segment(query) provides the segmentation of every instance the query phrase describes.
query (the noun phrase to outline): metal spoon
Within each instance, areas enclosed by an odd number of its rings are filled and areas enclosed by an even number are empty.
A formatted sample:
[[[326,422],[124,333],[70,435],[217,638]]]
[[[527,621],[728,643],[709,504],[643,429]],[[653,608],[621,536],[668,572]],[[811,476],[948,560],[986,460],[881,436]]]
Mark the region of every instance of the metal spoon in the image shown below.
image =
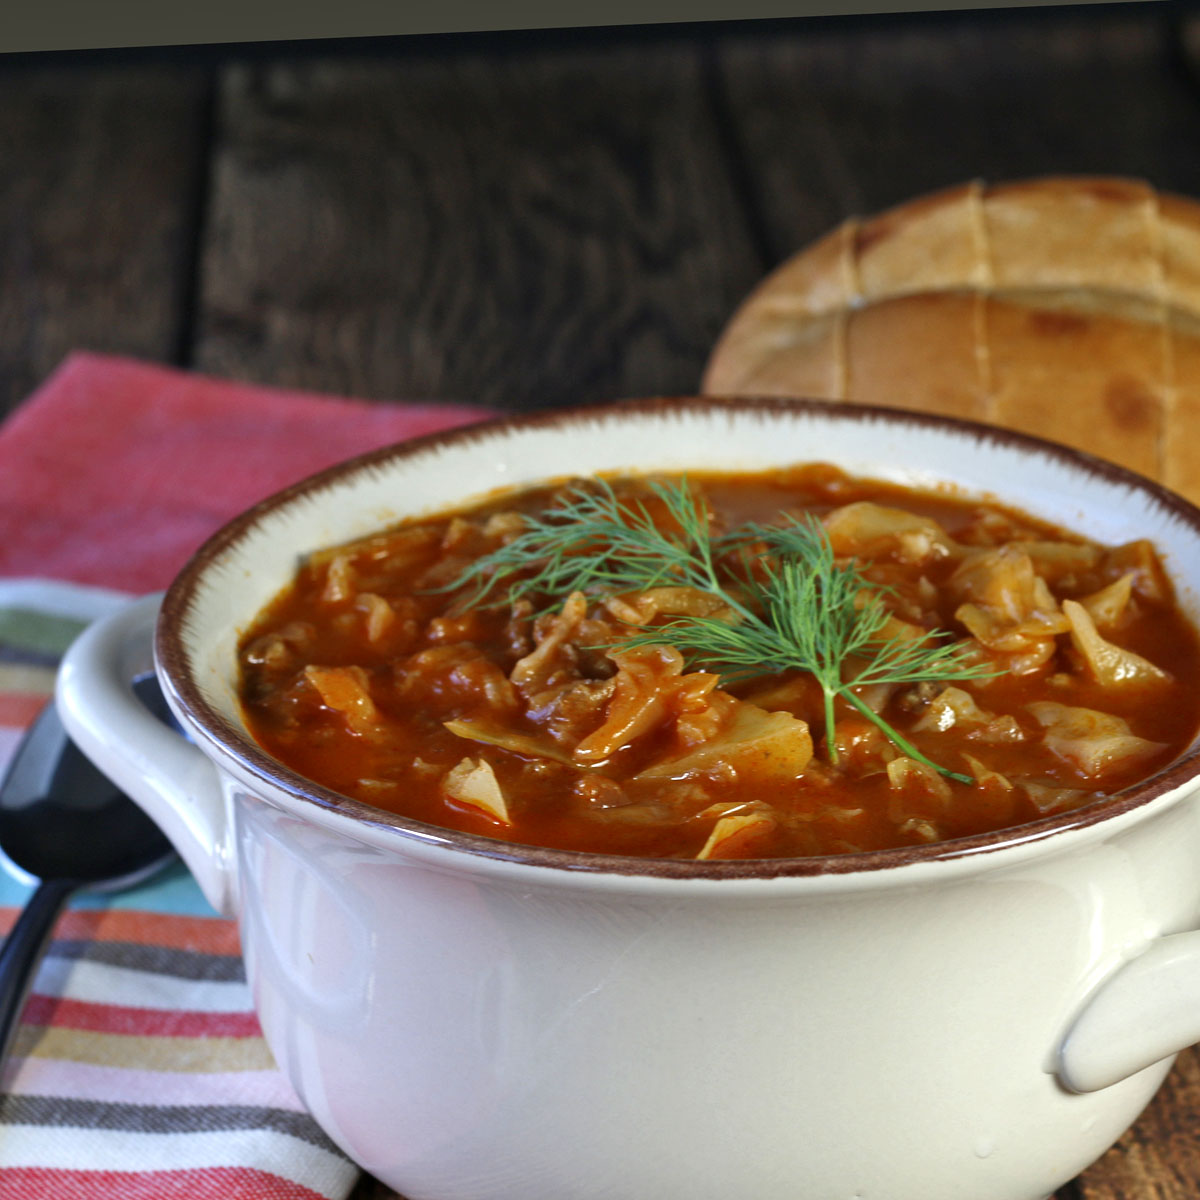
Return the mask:
[[[58,915],[76,890],[113,892],[140,883],[176,857],[170,843],[145,813],[91,764],[68,738],[52,701],[40,714],[18,748],[0,787],[0,852],[20,877],[39,882],[0,950],[0,1062],[7,1056],[32,979]],[[133,690],[154,714],[170,724],[170,715],[153,674],[136,679]]]

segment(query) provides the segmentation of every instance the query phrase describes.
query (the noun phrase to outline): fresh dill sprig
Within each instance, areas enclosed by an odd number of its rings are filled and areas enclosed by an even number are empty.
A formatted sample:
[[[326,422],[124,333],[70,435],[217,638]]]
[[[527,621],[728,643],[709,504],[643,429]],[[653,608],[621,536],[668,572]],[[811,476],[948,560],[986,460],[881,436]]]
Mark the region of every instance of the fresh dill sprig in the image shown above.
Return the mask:
[[[590,484],[576,484],[567,490],[558,506],[538,515],[526,515],[524,530],[505,545],[473,562],[445,591],[469,586],[475,591],[460,603],[468,607],[495,601],[507,602],[533,593],[562,597],[577,591],[625,592],[669,584],[720,592],[706,508],[682,480],[676,488],[655,481],[649,484],[650,497],[662,503],[663,516],[654,515],[643,500],[619,500],[608,481],[599,479]],[[496,592],[508,580],[508,588],[498,597]]]
[[[705,507],[684,479],[675,484],[651,483],[650,496],[663,510],[655,515],[642,499],[620,500],[606,481],[570,489],[559,508],[526,519],[526,527],[515,539],[473,563],[452,586],[474,588],[465,605],[489,601],[507,580],[506,601],[534,593],[561,597],[577,590],[615,594],[665,585],[688,586],[718,597],[734,619],[698,616],[679,617],[641,630],[622,645],[668,644],[678,649],[693,666],[715,669],[727,683],[792,669],[808,671],[822,687],[828,755],[836,763],[834,701],[839,696],[876,725],[904,754],[968,785],[973,779],[932,762],[863,700],[856,690],[866,685],[963,680],[988,675],[987,668],[970,661],[964,648],[933,633],[917,638],[888,636],[883,632],[891,617],[880,589],[870,584],[853,562],[839,563],[822,524],[809,513],[778,526],[746,524],[714,540]],[[731,559],[741,563],[740,573],[717,567]]]

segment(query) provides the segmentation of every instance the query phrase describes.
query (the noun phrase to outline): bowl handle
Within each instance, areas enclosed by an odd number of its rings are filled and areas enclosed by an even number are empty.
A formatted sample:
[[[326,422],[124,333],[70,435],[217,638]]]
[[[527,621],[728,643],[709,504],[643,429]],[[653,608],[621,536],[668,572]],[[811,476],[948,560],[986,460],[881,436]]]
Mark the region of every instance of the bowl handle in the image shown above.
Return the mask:
[[[90,625],[69,647],[59,670],[56,697],[60,715],[70,736],[90,759],[149,814],[178,851],[211,905],[223,915],[234,915],[234,862],[222,789],[216,768],[197,747],[152,715],[132,693],[132,679],[153,669],[153,637],[162,595],[149,595]]]
[[[1057,1074],[1063,1085],[1075,1092],[1091,1092],[1107,1087],[1200,1041],[1200,931],[1190,931],[1159,937],[1137,957],[1120,967],[1094,992],[1072,1024],[1060,1048]]]

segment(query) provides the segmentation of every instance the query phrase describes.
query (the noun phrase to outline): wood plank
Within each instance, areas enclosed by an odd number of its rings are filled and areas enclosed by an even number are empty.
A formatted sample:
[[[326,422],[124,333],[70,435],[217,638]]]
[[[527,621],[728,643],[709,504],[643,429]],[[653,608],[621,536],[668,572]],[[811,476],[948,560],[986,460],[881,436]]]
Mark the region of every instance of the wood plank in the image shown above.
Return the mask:
[[[1200,1050],[1193,1048],[1180,1055],[1166,1083],[1133,1127],[1108,1154],[1076,1180],[1078,1200],[1194,1200],[1200,1190],[1200,1139],[1196,1138],[1200,1122]]]
[[[0,180],[0,414],[18,402],[73,349],[125,353],[168,362],[177,355],[185,309],[191,227],[203,129],[205,76],[201,69],[146,65],[11,66],[0,73],[0,153],[5,167]]]
[[[654,41],[587,51],[570,46],[489,55],[475,51],[441,57],[240,65],[224,77],[196,365],[219,374],[381,398],[425,397],[479,402],[512,408],[694,390],[709,347],[730,306],[764,267],[746,232],[707,105],[700,55],[690,42]]]
[[[1173,29],[1158,4],[1079,10],[1069,6],[815,24],[808,30],[794,25],[771,40],[749,35],[727,39],[718,52],[728,116],[771,258],[776,263],[850,215],[867,215],[932,190],[980,177],[993,181],[1059,173],[1098,173],[1143,177],[1160,189],[1200,196],[1200,159],[1185,149],[1200,142],[1200,103],[1174,57]]]

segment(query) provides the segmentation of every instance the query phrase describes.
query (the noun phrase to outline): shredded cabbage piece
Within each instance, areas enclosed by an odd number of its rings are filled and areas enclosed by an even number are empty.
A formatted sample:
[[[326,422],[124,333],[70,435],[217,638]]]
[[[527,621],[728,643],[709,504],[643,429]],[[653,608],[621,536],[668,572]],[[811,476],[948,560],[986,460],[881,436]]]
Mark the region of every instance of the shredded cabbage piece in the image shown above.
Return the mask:
[[[977,787],[994,789],[1006,792],[1012,791],[1015,785],[1008,777],[988,767],[978,759],[968,754],[963,755],[969,766]]]
[[[1127,721],[1120,717],[1084,707],[1069,706],[1053,701],[1035,701],[1026,706],[1045,730],[1044,743],[1052,752],[1070,762],[1088,777],[1098,777],[1112,768],[1150,756],[1163,748],[1162,744],[1145,739],[1133,734]]]
[[[941,840],[944,836],[937,823],[927,818],[913,817],[904,821],[898,828],[900,833],[907,834],[914,834],[925,842],[935,842]]]
[[[1170,678],[1164,671],[1133,651],[1116,646],[1101,636],[1089,611],[1080,603],[1069,599],[1063,601],[1062,610],[1071,624],[1071,642],[1083,657],[1095,678],[1106,687],[1130,684],[1162,683]]]
[[[524,757],[548,759],[572,766],[576,765],[570,753],[557,746],[548,739],[492,725],[479,720],[458,719],[444,722],[444,728],[458,737],[507,750]]]
[[[382,734],[385,722],[370,693],[369,678],[365,670],[359,666],[328,667],[309,665],[304,668],[304,677],[319,692],[323,705],[342,714],[351,733],[370,738],[377,738]]]
[[[368,641],[373,644],[380,644],[396,623],[396,613],[386,599],[373,592],[358,592],[355,602],[355,607],[361,609],[365,615],[365,628]]]
[[[1101,549],[1093,544],[1048,540],[1015,540],[1007,544],[1013,548],[1029,555],[1038,574],[1054,586],[1063,586],[1081,573],[1094,570],[1101,559]]]
[[[600,762],[663,724],[679,712],[692,712],[706,708],[718,681],[717,675],[704,672],[684,673],[684,658],[675,647],[652,645],[610,655],[618,670],[603,724],[579,742],[574,751],[575,760],[585,763]]]
[[[1048,813],[1069,810],[1096,799],[1104,794],[1076,788],[1059,787],[1028,780],[1022,782],[1022,787],[1039,813]]]
[[[1069,630],[1070,626],[1045,580],[1036,572],[1030,555],[1007,546],[972,552],[951,576],[951,584],[965,599],[954,614],[984,647],[1006,658],[1009,671],[1014,674],[1025,674],[1039,669],[1054,655],[1056,636]]]
[[[505,796],[491,765],[485,760],[466,757],[448,772],[443,781],[442,786],[447,795],[458,802],[478,809],[503,824],[512,825]]]
[[[904,756],[900,756],[887,763],[886,771],[891,788],[912,798],[929,798],[943,806],[950,803],[952,796],[950,784],[942,775],[925,764]]]
[[[903,510],[868,501],[857,501],[835,509],[826,516],[823,523],[834,551],[838,556],[851,555],[875,558],[891,553],[904,562],[918,564],[950,556],[957,548],[943,528],[934,520]]]
[[[730,723],[710,741],[691,748],[682,754],[658,762],[638,773],[636,779],[681,778],[725,765],[733,769],[741,777],[794,779],[802,775],[813,755],[813,743],[807,723],[787,712],[768,712],[747,703],[737,703],[732,706]]]
[[[1098,591],[1082,598],[1080,602],[1087,610],[1098,628],[1108,630],[1116,628],[1128,612],[1133,590],[1134,576],[1133,572],[1126,572],[1117,580]]]
[[[772,817],[764,812],[730,814],[720,817],[714,826],[704,846],[696,855],[697,860],[749,857],[745,851],[750,848],[748,844],[758,837],[773,831],[776,823]]]
[[[659,617],[682,616],[700,616],[731,622],[738,619],[734,610],[717,596],[693,587],[655,587],[642,592],[609,597],[603,602],[606,610],[625,624],[636,626],[646,625]]]
[[[544,684],[562,662],[578,629],[587,616],[587,600],[582,592],[574,592],[565,601],[560,611],[546,623],[534,649],[515,664],[509,676],[512,683],[522,691],[529,692]]]
[[[976,740],[986,742],[1012,742],[1024,740],[1025,734],[1014,717],[1008,714],[997,715],[981,708],[973,697],[962,689],[949,685],[933,698],[922,715],[913,726],[914,730],[944,732],[953,728],[966,731]]]

